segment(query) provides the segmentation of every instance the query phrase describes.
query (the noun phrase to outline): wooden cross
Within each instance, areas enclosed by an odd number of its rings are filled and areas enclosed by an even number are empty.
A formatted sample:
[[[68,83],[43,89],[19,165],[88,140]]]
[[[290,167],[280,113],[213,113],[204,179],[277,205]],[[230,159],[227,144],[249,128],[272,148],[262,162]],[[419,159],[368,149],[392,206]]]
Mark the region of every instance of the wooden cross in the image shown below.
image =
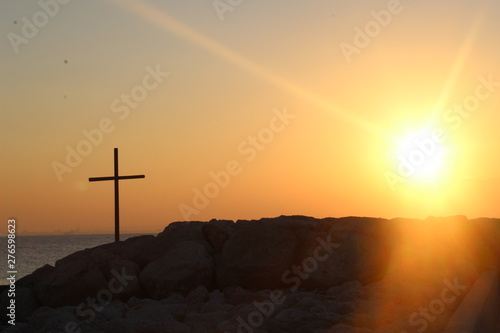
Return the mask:
[[[89,178],[89,182],[114,180],[114,188],[115,210],[115,242],[119,242],[119,180],[141,178],[145,178],[145,175],[120,176],[118,174],[118,148],[114,148],[114,176],[108,177],[93,177]]]

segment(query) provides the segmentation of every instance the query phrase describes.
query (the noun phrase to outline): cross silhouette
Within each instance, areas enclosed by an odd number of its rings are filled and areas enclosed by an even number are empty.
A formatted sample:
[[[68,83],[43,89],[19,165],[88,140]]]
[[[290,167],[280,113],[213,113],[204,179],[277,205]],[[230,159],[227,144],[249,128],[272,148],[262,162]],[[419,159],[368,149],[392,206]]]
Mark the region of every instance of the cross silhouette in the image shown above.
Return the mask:
[[[89,178],[89,182],[114,180],[114,188],[115,210],[115,242],[119,242],[119,180],[130,179],[145,178],[145,175],[120,176],[118,172],[118,148],[114,148],[114,176],[108,177],[93,177]]]

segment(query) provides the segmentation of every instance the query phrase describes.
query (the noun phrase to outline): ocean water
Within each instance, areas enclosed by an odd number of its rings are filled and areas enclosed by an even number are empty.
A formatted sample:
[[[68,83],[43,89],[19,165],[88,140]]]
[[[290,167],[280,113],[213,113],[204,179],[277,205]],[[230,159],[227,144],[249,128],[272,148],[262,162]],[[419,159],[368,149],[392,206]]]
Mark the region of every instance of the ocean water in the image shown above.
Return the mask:
[[[32,236],[16,236],[16,280],[18,280],[46,264],[54,265],[56,261],[68,255],[78,251],[104,244],[109,243],[114,241],[114,234],[104,234],[102,235],[54,235]],[[0,285],[4,285],[8,284],[7,277],[8,266],[7,265],[7,236],[0,236]],[[125,234],[120,237],[122,241],[128,238],[141,235],[142,234]]]

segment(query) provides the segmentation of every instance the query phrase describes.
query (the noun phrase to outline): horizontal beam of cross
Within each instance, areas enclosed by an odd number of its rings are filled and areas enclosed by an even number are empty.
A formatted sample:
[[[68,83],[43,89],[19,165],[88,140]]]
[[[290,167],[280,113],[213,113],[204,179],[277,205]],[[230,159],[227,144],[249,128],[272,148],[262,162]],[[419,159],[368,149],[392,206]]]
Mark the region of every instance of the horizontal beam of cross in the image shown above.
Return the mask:
[[[113,177],[115,176],[107,177],[93,177],[89,178],[90,183],[91,182],[100,181],[105,181],[119,179],[117,180],[128,179],[132,179],[145,178],[145,175],[133,175],[131,176],[123,176]]]

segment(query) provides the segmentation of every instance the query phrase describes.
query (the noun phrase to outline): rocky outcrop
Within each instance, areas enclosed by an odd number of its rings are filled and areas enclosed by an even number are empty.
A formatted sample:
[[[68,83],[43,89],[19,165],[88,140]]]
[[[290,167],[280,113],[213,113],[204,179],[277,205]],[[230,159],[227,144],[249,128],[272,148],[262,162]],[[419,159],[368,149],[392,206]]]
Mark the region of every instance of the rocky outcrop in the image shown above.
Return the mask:
[[[65,331],[64,325],[73,323],[84,332],[224,332],[237,330],[259,332],[343,332],[359,326],[356,331],[365,332],[404,330],[412,311],[439,294],[444,279],[456,279],[465,286],[470,286],[481,270],[498,263],[500,227],[497,220],[482,219],[471,221],[464,217],[432,218],[426,220],[358,218],[354,217],[318,219],[299,216],[247,221],[174,222],[156,236],[142,236],[77,252],[56,262],[55,267],[45,266],[17,282],[16,286],[23,304],[18,309],[18,326],[11,332]],[[369,310],[381,305],[388,311],[400,314],[404,320],[392,323]],[[5,291],[0,298],[0,305],[5,306]],[[409,295],[406,301],[399,300],[401,294]],[[408,302],[409,310],[400,306]]]

